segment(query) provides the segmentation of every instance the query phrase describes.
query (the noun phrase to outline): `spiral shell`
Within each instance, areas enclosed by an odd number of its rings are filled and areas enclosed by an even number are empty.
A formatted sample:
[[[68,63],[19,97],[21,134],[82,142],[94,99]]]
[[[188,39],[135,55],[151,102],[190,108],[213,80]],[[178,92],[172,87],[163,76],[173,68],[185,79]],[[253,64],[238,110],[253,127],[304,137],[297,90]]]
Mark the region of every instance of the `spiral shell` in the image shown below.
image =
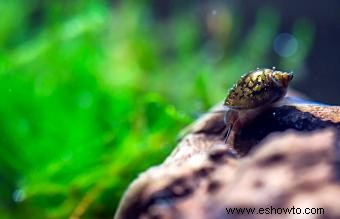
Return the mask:
[[[261,106],[270,104],[282,98],[286,94],[288,85],[293,77],[292,73],[277,71],[273,69],[257,69],[246,74],[232,87],[226,99],[225,100],[224,105],[230,108],[235,109],[253,109]]]

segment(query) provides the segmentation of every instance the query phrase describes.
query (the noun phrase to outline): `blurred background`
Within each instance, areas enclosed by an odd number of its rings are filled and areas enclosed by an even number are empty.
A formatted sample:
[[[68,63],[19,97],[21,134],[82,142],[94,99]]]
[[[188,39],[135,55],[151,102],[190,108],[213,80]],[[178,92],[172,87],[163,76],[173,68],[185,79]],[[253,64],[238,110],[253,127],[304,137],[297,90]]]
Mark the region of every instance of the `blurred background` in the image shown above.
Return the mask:
[[[131,180],[148,167],[158,164],[171,152],[182,129],[215,104],[225,98],[228,88],[245,72],[261,67],[271,67],[294,72],[295,76],[292,87],[317,101],[332,104],[340,104],[339,70],[340,32],[340,3],[335,0],[314,4],[306,0],[297,1],[287,0],[271,1],[263,0],[241,1],[234,0],[220,1],[191,1],[166,0],[118,1],[94,0],[82,1],[0,0],[0,210],[0,219],[27,218],[112,218],[120,198]]]

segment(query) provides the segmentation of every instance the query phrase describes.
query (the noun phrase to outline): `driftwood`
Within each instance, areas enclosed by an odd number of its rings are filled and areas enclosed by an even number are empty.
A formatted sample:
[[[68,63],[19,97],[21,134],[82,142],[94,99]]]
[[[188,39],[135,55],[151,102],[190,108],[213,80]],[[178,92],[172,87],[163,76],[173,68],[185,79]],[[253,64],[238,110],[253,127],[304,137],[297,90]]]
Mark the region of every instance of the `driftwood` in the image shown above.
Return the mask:
[[[303,218],[340,218],[340,107],[323,105],[296,98],[287,98],[264,112],[235,134],[235,140],[233,145],[226,146],[223,141],[223,134],[225,127],[223,120],[224,114],[220,104],[202,117],[187,129],[178,145],[168,158],[159,166],[153,167],[141,174],[130,186],[123,197],[115,216],[116,219],[149,218],[209,218],[213,219],[228,218]],[[235,208],[256,208],[254,213],[233,213],[226,211]],[[287,213],[282,212],[283,208],[294,208],[295,212]]]

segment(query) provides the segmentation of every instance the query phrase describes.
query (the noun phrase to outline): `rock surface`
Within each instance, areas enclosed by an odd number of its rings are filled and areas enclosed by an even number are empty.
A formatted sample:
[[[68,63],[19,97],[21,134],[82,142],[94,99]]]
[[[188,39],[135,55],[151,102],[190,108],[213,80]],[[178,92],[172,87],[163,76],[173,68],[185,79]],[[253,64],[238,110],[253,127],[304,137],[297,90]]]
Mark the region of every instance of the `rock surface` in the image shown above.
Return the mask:
[[[223,134],[225,127],[223,120],[224,113],[221,106],[217,106],[187,129],[181,140],[173,152],[161,165],[151,168],[142,174],[132,183],[122,199],[115,216],[116,219],[149,218],[209,218],[213,219],[228,218],[340,218],[340,107],[323,105],[295,98],[287,98],[264,112],[236,133],[234,144],[226,146],[223,142]],[[254,213],[227,212],[237,208],[248,208],[255,209]],[[284,213],[283,208],[291,209],[291,213]]]

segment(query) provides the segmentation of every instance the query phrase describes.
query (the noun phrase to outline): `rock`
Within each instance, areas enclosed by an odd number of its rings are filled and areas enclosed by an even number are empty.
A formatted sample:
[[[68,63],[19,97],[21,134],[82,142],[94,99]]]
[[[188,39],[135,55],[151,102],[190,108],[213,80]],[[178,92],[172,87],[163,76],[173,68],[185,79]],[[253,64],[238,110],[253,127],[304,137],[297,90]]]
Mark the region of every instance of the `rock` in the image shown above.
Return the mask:
[[[226,146],[223,141],[223,134],[225,127],[223,120],[224,113],[220,105],[214,108],[188,128],[184,133],[182,139],[172,153],[161,165],[151,168],[139,176],[130,186],[123,197],[115,216],[116,219],[139,218],[209,218],[213,219],[222,218],[300,218],[304,216],[308,218],[340,218],[340,107],[323,105],[296,98],[285,98],[284,100],[262,113],[235,134],[233,145]],[[255,214],[228,213],[227,209],[232,210],[236,208],[255,208]],[[284,207],[292,210],[291,214],[282,213]],[[308,207],[313,214],[303,214]]]

